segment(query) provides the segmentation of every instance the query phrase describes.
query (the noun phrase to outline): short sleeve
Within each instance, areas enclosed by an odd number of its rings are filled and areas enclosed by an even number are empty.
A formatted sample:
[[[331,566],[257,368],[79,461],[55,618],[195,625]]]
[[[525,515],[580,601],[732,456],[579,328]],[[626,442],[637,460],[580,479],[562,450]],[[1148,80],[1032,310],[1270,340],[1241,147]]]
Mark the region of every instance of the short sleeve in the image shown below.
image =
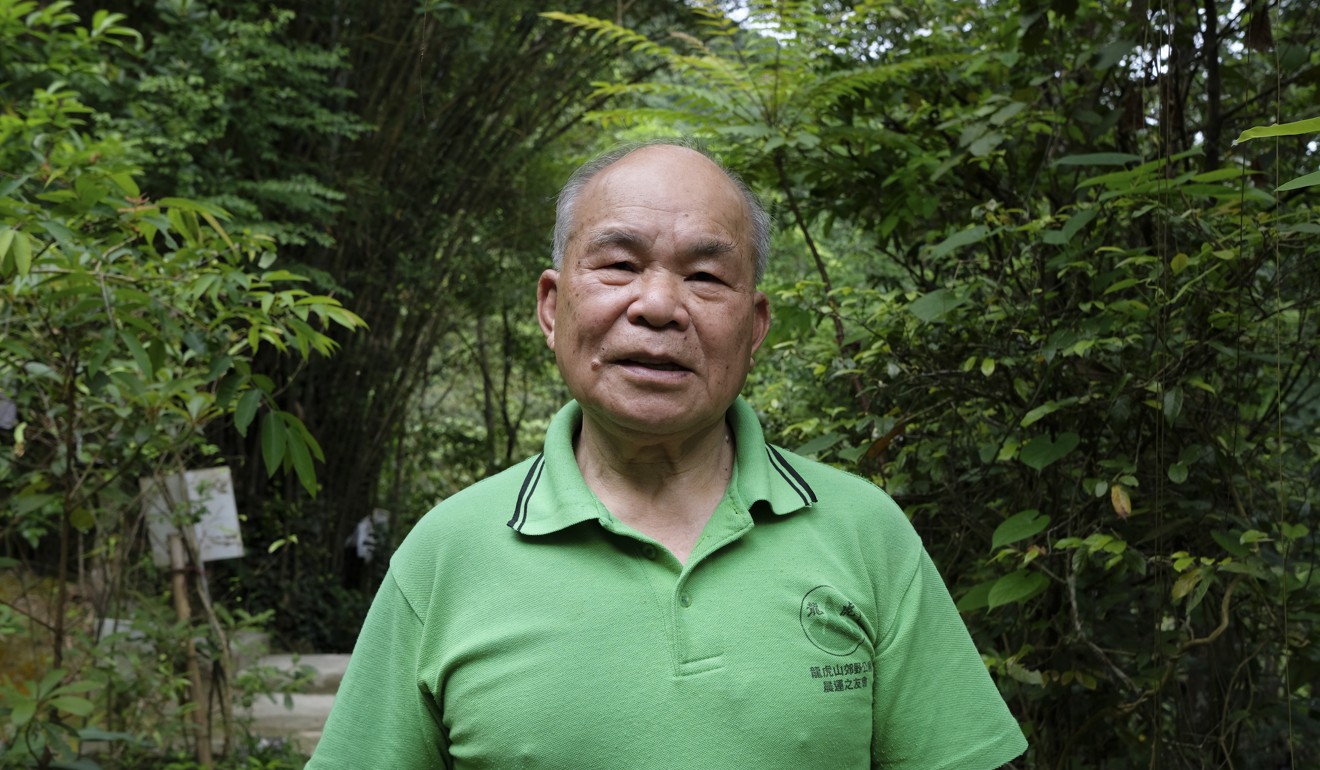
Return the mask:
[[[873,766],[890,770],[994,770],[1021,754],[1027,747],[1025,738],[990,677],[936,569],[923,548],[909,582],[897,602],[892,621],[877,645],[874,663],[874,727],[872,743]]]
[[[440,768],[449,766],[439,710],[433,697],[419,686],[416,667],[423,624],[401,591],[391,572],[386,576],[366,618],[319,743],[306,768],[310,770],[355,770],[366,767],[411,768]]]

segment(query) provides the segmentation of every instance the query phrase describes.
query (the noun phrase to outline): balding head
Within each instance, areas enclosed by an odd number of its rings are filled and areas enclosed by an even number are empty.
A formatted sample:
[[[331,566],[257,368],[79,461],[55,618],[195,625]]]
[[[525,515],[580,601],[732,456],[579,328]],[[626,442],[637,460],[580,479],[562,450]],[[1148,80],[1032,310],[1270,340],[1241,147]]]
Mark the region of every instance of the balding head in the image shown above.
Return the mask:
[[[649,142],[624,145],[602,154],[582,165],[572,174],[559,193],[556,206],[556,219],[554,228],[552,257],[555,270],[562,269],[566,252],[576,227],[575,210],[585,188],[602,172],[632,154],[651,148],[676,148],[701,155],[717,169],[743,200],[750,232],[750,250],[754,265],[755,279],[759,284],[768,263],[770,246],[770,218],[756,195],[739,178],[703,149],[686,142],[671,140],[660,140]]]

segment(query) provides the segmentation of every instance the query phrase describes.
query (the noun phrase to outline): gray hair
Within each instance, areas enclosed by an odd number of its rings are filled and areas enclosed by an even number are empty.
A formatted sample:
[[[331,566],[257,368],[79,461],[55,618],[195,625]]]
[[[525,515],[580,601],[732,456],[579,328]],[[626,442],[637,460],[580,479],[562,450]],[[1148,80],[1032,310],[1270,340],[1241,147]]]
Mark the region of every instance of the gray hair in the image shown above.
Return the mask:
[[[756,283],[762,279],[769,260],[771,219],[757,195],[734,173],[702,147],[688,140],[661,139],[622,145],[597,156],[579,167],[570,177],[558,194],[556,205],[556,217],[553,234],[552,260],[555,270],[562,269],[569,238],[575,208],[583,190],[596,175],[633,152],[652,146],[678,146],[697,152],[715,164],[740,193],[746,206],[752,230],[752,244]]]

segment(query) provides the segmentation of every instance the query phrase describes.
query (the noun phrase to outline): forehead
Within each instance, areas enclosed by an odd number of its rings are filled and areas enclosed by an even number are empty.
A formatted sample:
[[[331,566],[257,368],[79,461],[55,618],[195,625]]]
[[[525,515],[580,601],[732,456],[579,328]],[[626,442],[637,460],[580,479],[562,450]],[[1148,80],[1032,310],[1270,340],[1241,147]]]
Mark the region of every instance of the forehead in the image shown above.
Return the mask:
[[[574,213],[574,234],[592,237],[602,229],[632,229],[639,226],[682,233],[721,235],[745,247],[750,245],[750,224],[746,202],[741,192],[719,167],[699,153],[682,147],[656,146],[637,150],[601,171],[585,185]]]

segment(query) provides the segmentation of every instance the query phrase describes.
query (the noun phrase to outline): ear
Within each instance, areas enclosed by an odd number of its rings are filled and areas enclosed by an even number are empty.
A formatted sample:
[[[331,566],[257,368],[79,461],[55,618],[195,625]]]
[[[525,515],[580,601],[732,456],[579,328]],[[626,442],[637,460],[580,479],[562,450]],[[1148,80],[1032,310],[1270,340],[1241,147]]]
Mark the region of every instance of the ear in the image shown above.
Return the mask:
[[[539,323],[545,337],[547,345],[551,350],[555,349],[554,331],[556,318],[558,271],[547,269],[541,275],[538,282],[537,307],[537,314]]]
[[[754,298],[755,307],[754,312],[754,336],[752,352],[758,351],[768,333],[771,323],[771,311],[767,295],[763,292],[757,291]]]

